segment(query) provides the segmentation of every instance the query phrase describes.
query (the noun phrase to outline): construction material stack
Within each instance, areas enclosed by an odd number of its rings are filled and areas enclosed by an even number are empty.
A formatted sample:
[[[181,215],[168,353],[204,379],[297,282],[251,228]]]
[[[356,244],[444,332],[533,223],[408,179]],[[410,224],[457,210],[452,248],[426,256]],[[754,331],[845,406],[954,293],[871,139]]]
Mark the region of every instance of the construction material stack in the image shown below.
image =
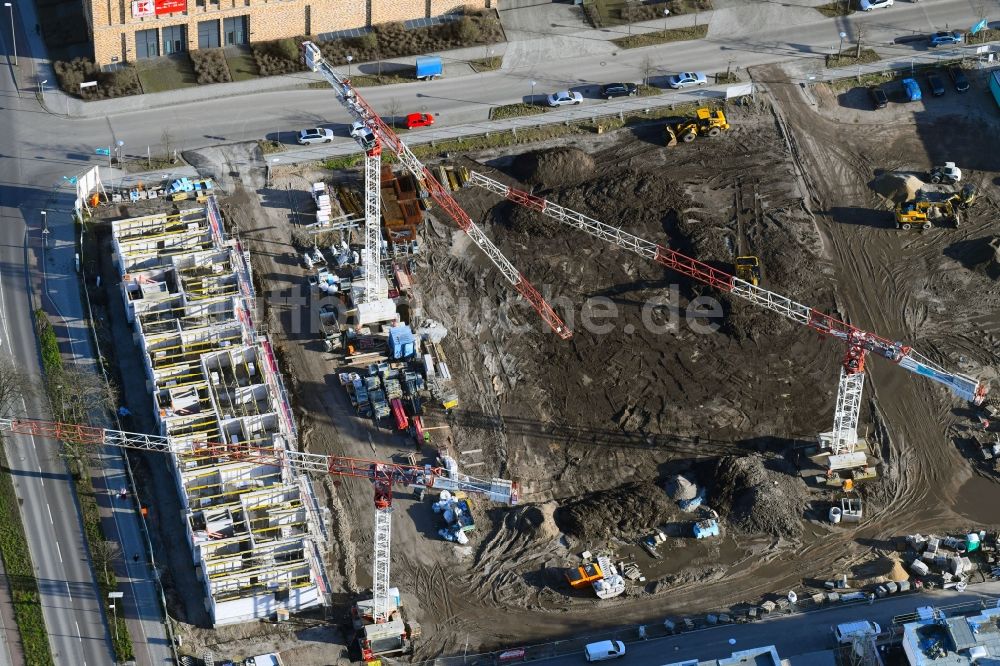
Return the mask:
[[[312,196],[317,208],[316,219],[317,226],[326,226],[330,224],[332,216],[332,203],[325,183],[321,182],[312,183]]]

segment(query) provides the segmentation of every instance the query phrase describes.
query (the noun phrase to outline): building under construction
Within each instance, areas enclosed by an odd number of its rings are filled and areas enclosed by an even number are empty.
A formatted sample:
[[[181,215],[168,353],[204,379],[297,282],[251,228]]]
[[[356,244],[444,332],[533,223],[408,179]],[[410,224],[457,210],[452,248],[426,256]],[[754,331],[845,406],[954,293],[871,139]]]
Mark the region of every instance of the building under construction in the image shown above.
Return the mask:
[[[274,463],[274,452],[296,447],[296,428],[268,337],[256,331],[251,306],[254,296],[248,257],[237,240],[226,239],[215,199],[210,197],[206,204],[171,214],[164,213],[112,222],[113,243],[127,314],[135,329],[135,343],[142,351],[159,431],[172,442],[175,478],[182,501],[194,565],[205,587],[206,606],[216,625],[280,616],[327,602],[328,587],[320,553],[327,534],[309,477]],[[269,461],[246,453],[246,445],[272,453]],[[218,444],[243,446],[238,456],[221,453]]]

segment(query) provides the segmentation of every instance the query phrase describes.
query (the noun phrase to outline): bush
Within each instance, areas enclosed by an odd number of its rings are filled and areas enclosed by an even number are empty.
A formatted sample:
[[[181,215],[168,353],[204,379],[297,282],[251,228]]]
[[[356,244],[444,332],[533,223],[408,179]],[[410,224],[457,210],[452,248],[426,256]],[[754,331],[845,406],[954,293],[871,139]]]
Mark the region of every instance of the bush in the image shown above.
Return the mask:
[[[261,76],[271,76],[304,71],[305,67],[301,60],[299,53],[299,46],[302,38],[288,39],[251,43],[250,47]]]
[[[376,51],[379,46],[378,34],[373,31],[356,38],[352,38],[350,41],[354,47],[360,51],[368,52],[369,51]]]
[[[477,40],[480,32],[478,23],[468,16],[464,16],[460,19],[453,22],[452,27],[455,38],[464,42],[473,42]]]
[[[222,48],[202,49],[188,52],[199,84],[221,83],[233,81]]]
[[[59,81],[60,88],[69,95],[89,101],[93,100],[106,99],[136,94],[141,94],[142,90],[135,69],[130,63],[110,72],[103,72],[92,60],[85,58],[77,58],[71,61],[56,61],[53,66]],[[98,85],[81,89],[80,84],[89,81],[96,81]]]

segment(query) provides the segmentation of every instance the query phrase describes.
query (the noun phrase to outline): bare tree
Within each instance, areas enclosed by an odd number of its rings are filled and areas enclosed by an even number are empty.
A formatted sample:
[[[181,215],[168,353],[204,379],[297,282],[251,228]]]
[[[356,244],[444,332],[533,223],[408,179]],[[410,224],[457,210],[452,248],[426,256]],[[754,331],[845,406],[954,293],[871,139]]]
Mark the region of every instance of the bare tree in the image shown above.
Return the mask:
[[[856,61],[860,61],[862,46],[862,41],[865,33],[864,27],[859,25],[857,29],[857,40]]]
[[[640,66],[643,76],[643,85],[648,86],[650,77],[654,69],[654,64],[652,58],[647,54],[642,60]]]
[[[47,387],[51,409],[57,420],[68,423],[84,424],[90,421],[94,412],[117,410],[118,394],[114,386],[106,382],[98,372],[80,366],[72,365],[46,377]],[[89,443],[76,440],[68,434],[62,437],[64,445],[63,453],[67,458],[85,468],[94,452]]]
[[[105,581],[114,578],[109,570],[113,568],[113,563],[120,551],[119,546],[115,541],[107,541],[102,539],[91,543],[91,553],[95,568],[100,568],[103,572]]]
[[[9,359],[3,358],[0,362],[0,415],[9,417],[22,414],[24,405],[24,398],[33,392],[30,378],[22,369]]]
[[[164,127],[161,134],[161,143],[164,154],[164,158],[169,160],[173,163],[172,153],[173,149],[173,137],[168,127]]]
[[[386,107],[388,112],[390,126],[395,127],[397,126],[397,117],[400,112],[401,104],[399,98],[393,97],[388,100]]]

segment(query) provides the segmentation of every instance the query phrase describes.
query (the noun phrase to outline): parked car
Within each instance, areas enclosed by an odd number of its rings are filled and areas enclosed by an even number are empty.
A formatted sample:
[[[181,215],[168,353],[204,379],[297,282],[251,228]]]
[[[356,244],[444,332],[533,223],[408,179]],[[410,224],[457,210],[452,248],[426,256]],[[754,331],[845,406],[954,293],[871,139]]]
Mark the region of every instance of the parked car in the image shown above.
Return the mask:
[[[547,102],[549,107],[557,107],[565,105],[577,105],[583,102],[582,94],[578,92],[565,91],[561,91],[547,95]]]
[[[680,89],[693,86],[701,86],[707,84],[707,78],[704,73],[696,72],[685,72],[678,74],[669,76],[667,82],[670,87],[676,89]]]
[[[412,113],[405,116],[404,126],[408,129],[431,126],[434,122],[434,118],[431,114],[425,113]]]
[[[874,108],[877,109],[885,108],[888,103],[888,98],[885,92],[879,87],[873,86],[868,88]]]
[[[916,80],[912,78],[907,78],[902,81],[903,90],[909,101],[913,102],[922,100],[922,92]]]
[[[952,81],[957,92],[962,93],[969,91],[969,82],[962,68],[957,66],[953,66],[949,68],[949,74]]]
[[[638,86],[633,83],[610,83],[601,87],[601,96],[609,100],[616,97],[629,96],[635,96],[638,91]]]
[[[864,11],[871,11],[875,9],[886,7],[891,7],[893,4],[893,0],[860,0],[860,8]]]
[[[606,640],[588,644],[585,647],[585,659],[589,662],[608,660],[623,657],[625,654],[625,644],[621,641],[617,641]]]
[[[929,42],[931,47],[935,47],[945,45],[953,45],[962,43],[963,39],[962,34],[956,31],[940,31],[931,35]]]
[[[943,79],[936,73],[931,73],[927,75],[927,82],[933,96],[943,96],[946,91]]]
[[[350,136],[356,140],[363,150],[368,151],[376,147],[377,140],[373,131],[366,126],[362,121],[356,121],[351,125]]]
[[[329,143],[333,141],[334,135],[332,130],[323,128],[310,128],[301,130],[296,141],[301,145],[310,145],[318,143]]]

